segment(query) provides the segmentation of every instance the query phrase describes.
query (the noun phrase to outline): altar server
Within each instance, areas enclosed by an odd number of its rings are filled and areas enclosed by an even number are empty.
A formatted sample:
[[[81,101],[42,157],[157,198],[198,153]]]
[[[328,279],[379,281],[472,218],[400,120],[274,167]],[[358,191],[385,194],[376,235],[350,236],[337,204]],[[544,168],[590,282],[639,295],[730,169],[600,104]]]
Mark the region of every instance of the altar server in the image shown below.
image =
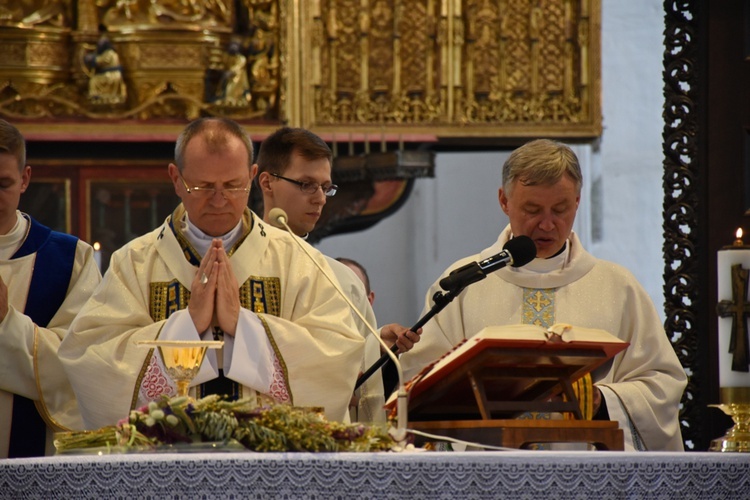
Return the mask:
[[[177,139],[174,162],[167,169],[181,203],[160,227],[115,251],[101,285],[80,313],[61,349],[61,357],[77,395],[86,427],[91,428],[112,424],[127,416],[130,409],[176,391],[157,352],[134,344],[139,340],[224,340],[223,350],[210,350],[190,390],[197,397],[213,392],[255,398],[259,405],[276,402],[308,407],[323,407],[328,419],[344,421],[365,342],[356,330],[346,303],[286,232],[267,224],[247,208],[248,196],[257,168],[252,164],[253,149],[249,138],[239,125],[228,119],[206,118],[191,122]],[[323,255],[310,248],[320,266],[330,270]]]
[[[440,279],[454,269],[499,253],[508,240],[519,235],[529,236],[536,244],[538,258],[522,268],[506,267],[467,287],[457,298],[425,325],[421,342],[401,358],[407,376],[412,376],[424,366],[444,354],[460,341],[473,336],[487,326],[529,323],[550,326],[556,322],[605,330],[630,343],[628,348],[593,373],[593,418],[617,420],[624,431],[626,450],[683,450],[678,416],[680,400],[686,385],[686,377],[650,298],[630,272],[619,265],[598,259],[587,252],[572,229],[580,199],[582,176],[577,158],[569,147],[555,141],[535,140],[515,150],[503,166],[499,203],[511,222],[501,233],[496,243],[479,254],[462,259],[450,266]],[[431,298],[439,290],[438,279],[427,293],[427,308],[432,306]]]
[[[91,246],[75,237],[51,230],[17,209],[21,195],[28,189],[32,168],[26,164],[25,141],[18,129],[4,120],[0,120],[0,458],[38,456],[52,453],[52,431],[82,429],[82,424],[75,397],[58,358],[58,347],[74,317],[89,297],[101,279]]]

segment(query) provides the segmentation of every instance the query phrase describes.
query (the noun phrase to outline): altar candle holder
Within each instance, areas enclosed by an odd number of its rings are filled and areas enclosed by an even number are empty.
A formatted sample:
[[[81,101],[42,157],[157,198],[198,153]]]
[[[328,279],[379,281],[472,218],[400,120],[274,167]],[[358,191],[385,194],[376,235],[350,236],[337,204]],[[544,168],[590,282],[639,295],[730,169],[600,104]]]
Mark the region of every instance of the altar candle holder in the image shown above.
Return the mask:
[[[718,284],[718,300],[717,309],[719,325],[718,329],[720,400],[720,404],[708,406],[718,408],[731,417],[734,424],[723,437],[712,440],[709,450],[724,452],[750,452],[750,371],[748,371],[748,359],[745,355],[749,341],[748,334],[747,319],[750,315],[750,303],[748,303],[748,276],[750,268],[750,246],[746,246],[742,239],[742,229],[740,228],[732,245],[723,247],[717,254]]]

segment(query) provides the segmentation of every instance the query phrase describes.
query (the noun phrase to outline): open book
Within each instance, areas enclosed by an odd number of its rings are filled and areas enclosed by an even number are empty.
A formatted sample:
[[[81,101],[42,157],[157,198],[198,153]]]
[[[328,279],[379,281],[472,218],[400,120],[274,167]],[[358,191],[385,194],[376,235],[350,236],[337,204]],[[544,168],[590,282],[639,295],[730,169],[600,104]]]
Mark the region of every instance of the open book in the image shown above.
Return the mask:
[[[406,384],[409,395],[409,415],[411,420],[462,419],[485,418],[508,418],[525,411],[544,411],[542,402],[561,392],[568,393],[570,383],[599,367],[630,345],[604,330],[583,328],[564,324],[557,324],[549,328],[533,325],[514,325],[489,327],[459,344],[441,358],[424,369]],[[396,393],[386,403],[387,408],[395,407]]]

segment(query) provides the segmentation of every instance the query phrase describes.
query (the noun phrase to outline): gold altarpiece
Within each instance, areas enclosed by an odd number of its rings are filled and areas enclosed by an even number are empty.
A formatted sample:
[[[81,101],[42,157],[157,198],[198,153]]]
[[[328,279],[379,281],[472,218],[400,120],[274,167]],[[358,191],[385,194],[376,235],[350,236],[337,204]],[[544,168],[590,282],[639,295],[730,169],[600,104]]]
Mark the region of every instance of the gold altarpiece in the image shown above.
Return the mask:
[[[0,116],[18,125],[30,144],[30,156],[40,193],[51,193],[62,211],[48,223],[113,249],[143,229],[132,224],[157,218],[173,203],[164,171],[175,139],[187,120],[202,116],[226,116],[241,122],[256,142],[282,124],[309,128],[334,145],[333,178],[343,188],[327,205],[311,241],[339,232],[361,229],[396,211],[408,195],[415,178],[434,175],[434,146],[461,147],[514,144],[526,138],[540,136],[587,140],[601,135],[600,80],[600,0],[13,0],[0,4]],[[133,157],[133,151],[153,151],[156,144],[163,153]]]
[[[376,137],[435,138],[487,137],[496,138],[542,136],[591,138],[601,134],[600,83],[600,0],[219,0],[24,0],[13,0],[0,10],[0,116],[21,121],[25,131],[37,136],[81,134],[85,137],[159,131],[172,134],[186,120],[202,115],[230,116],[243,122],[260,136],[282,123],[310,128],[326,136],[366,133]],[[91,81],[100,69],[87,63],[105,33],[120,62],[102,72],[121,72],[126,95],[119,100],[91,90]],[[247,73],[247,99],[222,99],[223,76],[238,68]],[[239,65],[233,67],[229,46],[233,41],[239,49]]]

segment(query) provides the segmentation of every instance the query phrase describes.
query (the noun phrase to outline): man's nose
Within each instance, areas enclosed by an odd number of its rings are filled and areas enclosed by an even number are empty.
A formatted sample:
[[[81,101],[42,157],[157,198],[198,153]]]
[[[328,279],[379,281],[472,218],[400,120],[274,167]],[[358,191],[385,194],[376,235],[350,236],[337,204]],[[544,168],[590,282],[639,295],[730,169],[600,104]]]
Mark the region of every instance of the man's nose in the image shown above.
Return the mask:
[[[221,206],[227,203],[229,198],[223,189],[216,189],[211,199],[212,204]]]
[[[549,231],[553,230],[555,226],[554,219],[552,214],[545,214],[540,221],[539,224],[539,228],[545,231]]]
[[[312,195],[313,199],[313,203],[321,205],[325,205],[327,201],[327,197],[326,197],[322,187],[321,187]]]

